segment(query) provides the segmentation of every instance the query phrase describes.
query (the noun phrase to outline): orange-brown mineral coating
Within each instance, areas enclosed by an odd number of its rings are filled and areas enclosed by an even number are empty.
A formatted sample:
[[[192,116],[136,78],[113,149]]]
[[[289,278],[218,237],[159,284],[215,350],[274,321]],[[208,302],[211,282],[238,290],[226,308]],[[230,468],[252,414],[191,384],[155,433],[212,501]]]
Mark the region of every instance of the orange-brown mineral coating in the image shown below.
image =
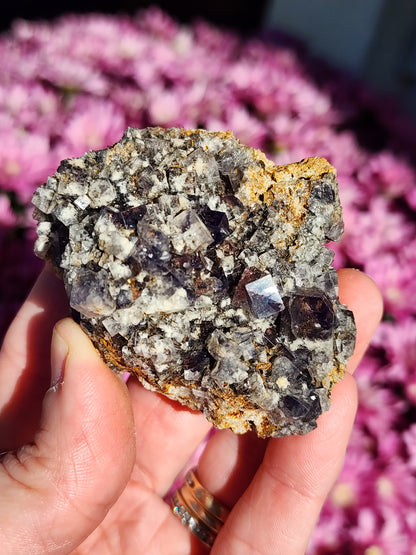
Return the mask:
[[[279,425],[278,420],[274,421],[266,411],[262,411],[256,404],[249,401],[246,395],[238,395],[228,386],[223,387],[213,386],[210,392],[212,404],[209,410],[209,418],[214,427],[218,429],[232,429],[237,433],[244,433],[252,429],[255,422],[257,436],[264,438],[279,435]],[[118,372],[127,372],[133,375],[147,388],[165,395],[186,405],[193,410],[199,410],[200,406],[195,399],[193,390],[197,387],[193,384],[188,384],[189,390],[183,393],[183,381],[180,375],[173,375],[169,381],[161,381],[151,377],[147,371],[139,366],[131,367],[123,359],[120,349],[112,341],[106,332],[106,340],[102,337],[97,340],[93,338],[93,342],[107,364]],[[329,390],[344,377],[345,368],[341,363],[329,373],[325,381],[325,385]],[[264,369],[270,368],[270,363],[261,363]]]
[[[307,207],[313,183],[320,180],[325,176],[336,178],[336,171],[325,159],[316,157],[304,159],[300,162],[282,166],[275,166],[261,151],[252,149],[253,157],[258,163],[248,168],[244,175],[238,195],[243,204],[248,205],[252,203],[264,203],[269,205],[276,201],[280,202],[280,216],[281,222],[290,224],[295,230],[303,223],[308,212]],[[339,209],[338,218],[342,219],[341,209]]]

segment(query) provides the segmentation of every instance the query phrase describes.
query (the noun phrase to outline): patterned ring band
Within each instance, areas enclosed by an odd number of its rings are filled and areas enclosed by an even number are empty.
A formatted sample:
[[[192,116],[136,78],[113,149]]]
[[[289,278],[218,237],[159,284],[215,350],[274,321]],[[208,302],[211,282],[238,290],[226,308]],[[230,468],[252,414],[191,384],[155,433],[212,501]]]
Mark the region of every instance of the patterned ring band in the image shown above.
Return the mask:
[[[193,470],[190,470],[186,475],[184,484],[172,495],[171,504],[173,511],[190,530],[195,535],[206,545],[212,546],[218,533],[225,521],[229,513],[228,509],[218,501],[202,486]]]

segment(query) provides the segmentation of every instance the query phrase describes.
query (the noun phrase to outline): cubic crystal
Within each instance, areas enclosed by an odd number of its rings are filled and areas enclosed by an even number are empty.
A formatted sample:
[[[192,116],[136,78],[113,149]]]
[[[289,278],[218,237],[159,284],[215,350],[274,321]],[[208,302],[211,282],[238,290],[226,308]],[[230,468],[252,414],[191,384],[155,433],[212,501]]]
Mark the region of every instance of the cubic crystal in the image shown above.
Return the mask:
[[[144,270],[151,271],[159,269],[168,261],[169,261],[171,256],[169,248],[169,241],[168,237],[158,230],[145,223],[138,222],[137,227],[137,231],[138,239],[135,245],[135,249],[131,256]]]
[[[322,292],[311,291],[308,295],[296,295],[289,301],[289,308],[291,319],[291,325],[293,334],[297,337],[323,340],[332,337],[333,332],[335,325],[335,315],[332,303],[328,297]]]
[[[213,239],[208,229],[201,220],[194,210],[185,210],[173,218],[173,224],[178,230],[178,234],[173,239],[173,245],[179,253],[184,252],[192,253],[207,246],[212,243]]]
[[[206,207],[200,212],[200,217],[210,232],[215,243],[218,244],[222,242],[226,238],[230,231],[228,219],[226,213],[216,210],[212,210]]]
[[[256,318],[264,318],[275,315],[284,309],[284,305],[276,285],[270,275],[265,276],[252,282],[246,284],[245,288],[249,298],[249,303],[252,311]]]
[[[107,316],[114,312],[116,305],[109,291],[109,276],[105,270],[99,270],[97,273],[89,270],[81,270],[73,280],[71,284],[69,301],[72,308],[89,317],[93,318]]]

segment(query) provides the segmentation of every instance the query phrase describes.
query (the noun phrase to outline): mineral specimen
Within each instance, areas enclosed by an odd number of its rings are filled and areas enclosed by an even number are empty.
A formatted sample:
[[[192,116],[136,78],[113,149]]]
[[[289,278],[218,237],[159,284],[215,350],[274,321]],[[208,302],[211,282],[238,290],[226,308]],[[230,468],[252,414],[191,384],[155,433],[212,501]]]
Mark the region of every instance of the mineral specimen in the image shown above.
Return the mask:
[[[39,221],[36,254],[52,262],[64,281],[72,310],[108,365],[114,370],[134,373],[143,385],[204,413],[217,428],[230,428],[239,434],[253,428],[262,437],[304,434],[315,427],[317,417],[329,407],[330,389],[342,377],[356,337],[352,313],[337,299],[337,277],[332,265],[333,253],[324,244],[341,236],[343,226],[334,167],[323,159],[313,158],[285,166],[275,166],[261,152],[242,145],[229,133],[195,130],[150,128],[141,130],[129,128],[120,142],[102,151],[88,152],[82,157],[63,161],[55,174],[34,194],[35,218]]]

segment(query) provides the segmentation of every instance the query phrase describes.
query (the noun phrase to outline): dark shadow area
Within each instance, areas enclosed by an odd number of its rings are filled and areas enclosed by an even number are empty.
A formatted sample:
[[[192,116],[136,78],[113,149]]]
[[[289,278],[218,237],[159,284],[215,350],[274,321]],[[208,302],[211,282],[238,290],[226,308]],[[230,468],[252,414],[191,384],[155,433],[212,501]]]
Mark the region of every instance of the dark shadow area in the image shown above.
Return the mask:
[[[8,401],[3,407],[0,414],[0,452],[14,450],[27,443],[32,442],[40,420],[43,397],[49,387],[50,379],[50,348],[53,326],[60,319],[68,315],[68,304],[62,283],[50,273],[43,273],[42,278],[42,284],[38,281],[31,295],[31,301],[38,309],[28,323],[26,328],[21,330],[27,335],[20,338],[25,347],[26,360],[23,368],[10,368],[10,372],[20,376],[16,381],[13,393]],[[17,361],[21,361],[21,345],[16,345]],[[9,359],[13,362],[13,353],[9,348]]]
[[[4,335],[17,312],[37,278],[43,265],[42,261],[36,257],[33,251],[33,238],[29,236],[28,230],[22,227],[8,227],[0,225],[0,251],[2,255],[0,263],[0,347],[1,347]]]
[[[187,0],[160,0],[156,3],[149,0],[121,0],[115,4],[113,1],[107,0],[64,0],[58,3],[45,1],[41,2],[34,2],[30,0],[18,0],[13,3],[7,3],[2,9],[2,16],[0,22],[0,32],[8,29],[12,21],[19,18],[31,20],[44,19],[51,19],[66,13],[83,13],[96,12],[112,14],[121,13],[132,15],[141,9],[156,5],[181,22],[189,22],[197,18],[203,18],[217,25],[244,32],[256,30],[260,25],[266,8],[267,0],[258,0],[253,8],[253,3],[245,3],[238,0],[211,0],[207,2],[198,2]]]

